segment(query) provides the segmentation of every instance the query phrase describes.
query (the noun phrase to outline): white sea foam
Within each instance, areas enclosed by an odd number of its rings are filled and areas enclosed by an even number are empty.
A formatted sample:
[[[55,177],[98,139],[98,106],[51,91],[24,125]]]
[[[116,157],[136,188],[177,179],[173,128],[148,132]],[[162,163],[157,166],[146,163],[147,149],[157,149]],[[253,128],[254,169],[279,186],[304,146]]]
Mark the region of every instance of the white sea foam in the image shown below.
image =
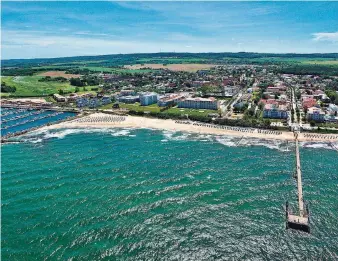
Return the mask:
[[[50,139],[55,138],[62,139],[69,135],[73,134],[86,133],[107,133],[112,135],[113,136],[128,136],[132,137],[137,135],[131,135],[129,129],[124,129],[100,128],[92,128],[88,129],[82,128],[72,128],[70,129],[64,129],[44,130],[40,130],[32,132],[22,136],[22,140],[26,142],[36,143],[46,139]]]
[[[334,150],[338,151],[338,142],[305,142],[300,142],[300,146],[304,148],[318,148]]]
[[[34,139],[29,142],[33,143],[40,143],[44,140],[39,138],[38,139]]]
[[[256,138],[250,138],[246,137],[240,138],[232,136],[218,136],[214,139],[218,142],[226,146],[231,147],[240,147],[259,146],[263,146],[272,149],[276,149],[280,151],[290,151],[290,147],[293,146],[292,143],[288,143],[288,145],[285,141],[273,140],[267,140]]]
[[[125,130],[121,130],[111,134],[113,136],[129,136],[130,132],[131,131],[127,130],[123,129]]]
[[[221,136],[220,138],[219,136],[215,138],[216,141],[224,145],[229,147],[233,147],[237,146],[237,144],[234,137]]]
[[[164,131],[162,132],[164,137],[165,137],[165,139],[174,141],[187,140],[189,139],[191,135],[188,133],[179,132],[173,131]]]

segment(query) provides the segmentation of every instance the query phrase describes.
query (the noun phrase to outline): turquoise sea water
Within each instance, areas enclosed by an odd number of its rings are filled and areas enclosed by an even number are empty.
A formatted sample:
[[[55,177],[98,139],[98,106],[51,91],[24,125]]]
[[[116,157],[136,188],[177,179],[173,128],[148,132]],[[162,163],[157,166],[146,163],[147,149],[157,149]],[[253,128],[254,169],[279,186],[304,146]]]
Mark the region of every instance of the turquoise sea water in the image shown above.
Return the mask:
[[[284,205],[287,200],[296,207],[296,183],[292,177],[295,161],[292,144],[254,140],[242,140],[238,147],[239,138],[194,135],[142,129],[138,130],[117,129],[113,130],[84,130],[73,129],[42,132],[23,138],[27,142],[15,144],[4,144],[2,150],[2,260],[338,260],[338,151],[314,147],[319,145],[304,144],[301,153],[303,173],[304,196],[309,204],[311,215],[311,234],[285,229]]]

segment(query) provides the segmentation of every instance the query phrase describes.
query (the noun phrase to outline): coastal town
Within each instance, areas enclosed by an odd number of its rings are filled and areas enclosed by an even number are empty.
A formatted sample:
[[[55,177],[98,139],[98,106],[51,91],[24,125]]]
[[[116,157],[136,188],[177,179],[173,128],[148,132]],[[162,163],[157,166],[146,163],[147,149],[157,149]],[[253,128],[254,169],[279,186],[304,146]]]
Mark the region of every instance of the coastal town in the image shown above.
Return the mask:
[[[216,65],[210,68],[192,71],[163,69],[156,69],[149,72],[130,74],[120,74],[86,71],[86,73],[72,76],[81,87],[77,86],[74,92],[67,92],[60,89],[58,93],[54,93],[47,98],[42,97],[32,98],[2,98],[1,107],[73,111],[81,115],[95,112],[112,113],[123,115],[144,116],[165,119],[188,120],[223,125],[289,131],[299,128],[303,131],[333,133],[338,132],[338,94],[336,90],[338,82],[338,77],[321,77],[317,75],[303,75],[276,73],[276,68],[272,66],[250,65]],[[98,84],[87,91],[84,80],[89,78]],[[45,76],[42,80],[52,81],[60,80],[60,76],[53,77]],[[9,129],[16,126],[8,125],[1,128]],[[139,71],[148,69],[145,64]],[[66,73],[54,71],[55,75]],[[5,137],[14,133],[8,132]]]

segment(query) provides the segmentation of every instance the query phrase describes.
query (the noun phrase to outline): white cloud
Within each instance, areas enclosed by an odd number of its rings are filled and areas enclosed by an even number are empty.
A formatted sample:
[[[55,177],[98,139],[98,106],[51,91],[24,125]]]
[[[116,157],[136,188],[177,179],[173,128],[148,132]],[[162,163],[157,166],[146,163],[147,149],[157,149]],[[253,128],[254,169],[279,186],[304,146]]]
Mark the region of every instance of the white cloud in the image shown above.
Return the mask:
[[[328,41],[337,42],[338,40],[338,32],[329,33],[327,32],[321,32],[312,34],[313,36],[313,40],[318,41]]]
[[[74,33],[77,35],[81,35],[96,36],[106,36],[109,34],[103,33],[95,33],[84,31],[79,31]]]

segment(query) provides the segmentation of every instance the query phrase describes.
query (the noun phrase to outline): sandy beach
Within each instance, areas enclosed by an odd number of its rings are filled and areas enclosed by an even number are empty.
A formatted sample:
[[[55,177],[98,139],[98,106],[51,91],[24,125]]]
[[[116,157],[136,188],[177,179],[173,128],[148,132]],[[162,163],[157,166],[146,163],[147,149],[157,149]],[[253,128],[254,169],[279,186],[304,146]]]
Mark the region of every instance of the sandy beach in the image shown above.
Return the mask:
[[[191,124],[183,124],[171,119],[166,120],[162,119],[149,118],[132,116],[124,116],[125,120],[121,121],[107,121],[106,117],[120,117],[101,113],[95,113],[81,118],[66,122],[64,122],[54,125],[44,127],[44,129],[67,128],[146,128],[163,130],[176,131],[204,134],[224,135],[256,138],[274,140],[294,140],[294,136],[293,132],[281,132],[281,134],[277,134],[272,130],[264,130],[262,134],[256,129],[251,129],[251,132],[246,132],[247,128],[237,127],[230,127],[227,129],[222,129],[218,124],[216,128],[204,126],[199,126]],[[335,142],[338,141],[338,134],[315,134],[316,137],[305,137],[302,132],[299,137],[299,141],[331,141]],[[327,136],[334,138],[328,140]],[[234,128],[238,130],[232,130],[231,128]],[[202,122],[201,125],[205,125]]]

